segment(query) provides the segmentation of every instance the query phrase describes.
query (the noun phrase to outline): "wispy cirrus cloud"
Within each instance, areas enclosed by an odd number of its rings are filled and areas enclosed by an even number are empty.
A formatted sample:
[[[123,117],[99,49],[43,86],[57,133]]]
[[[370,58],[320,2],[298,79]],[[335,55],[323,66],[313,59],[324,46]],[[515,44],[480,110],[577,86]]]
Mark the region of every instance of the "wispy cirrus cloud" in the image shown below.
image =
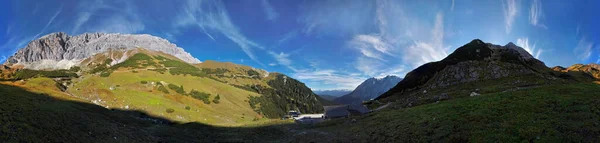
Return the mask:
[[[544,17],[542,6],[542,4],[540,0],[533,0],[530,8],[529,19],[529,23],[533,25],[534,26],[543,27],[541,28],[547,29],[547,26],[546,26],[539,21]]]
[[[383,57],[382,53],[383,54],[391,56],[395,56],[391,53],[392,48],[391,45],[386,42],[382,39],[382,37],[375,35],[356,35],[349,43],[351,47],[353,47],[359,50],[363,55],[364,56],[371,58],[377,59],[382,61],[386,61]]]
[[[589,41],[584,37],[583,36],[578,42],[574,50],[573,51],[577,58],[580,60],[584,61],[589,59],[589,58],[592,54],[592,48],[594,44],[594,43]]]
[[[516,0],[503,0],[502,2],[504,19],[505,21],[505,30],[508,35],[510,33],[513,26],[512,26],[517,15],[518,11],[518,6]]]
[[[246,54],[249,58],[261,65],[264,66],[259,60],[257,56],[254,54],[254,50],[258,49],[260,50],[264,49],[264,47],[252,41],[245,36],[239,31],[238,27],[233,24],[225,7],[221,1],[199,1],[189,0],[178,16],[176,26],[197,26],[203,30],[212,40],[216,39],[205,29],[209,29],[220,33],[238,45]]]
[[[536,43],[532,44],[529,43],[529,39],[526,37],[522,38],[518,38],[517,41],[516,45],[521,47],[537,59],[541,56],[541,54],[543,51],[543,49],[539,48],[540,49],[536,49]]]
[[[299,71],[296,68],[292,66],[292,62],[289,58],[290,55],[283,52],[278,53],[280,54],[271,51],[267,52],[276,60],[279,65],[283,65],[284,66],[295,72]],[[272,66],[278,65],[276,64],[272,63],[273,64]],[[271,65],[270,63],[269,65]]]
[[[262,0],[261,3],[261,5],[265,13],[268,20],[272,21],[276,20],[279,16],[279,15],[274,9],[268,1],[269,0]]]
[[[335,0],[324,0],[320,1],[310,1],[301,6],[300,10],[304,12],[298,17],[298,21],[304,25],[302,32],[309,35],[350,35],[369,32],[368,31],[373,28],[372,25],[376,23],[372,19],[374,12],[374,1],[353,1],[351,2]]]
[[[76,17],[74,20],[73,27],[71,30],[71,34],[79,34],[85,32],[95,32],[118,33],[136,33],[145,30],[146,26],[136,5],[131,1],[114,1],[97,0],[93,1],[82,1],[74,8],[77,10]],[[93,23],[89,21],[93,19]]]
[[[33,37],[30,41],[36,38],[37,38],[46,31],[46,30],[54,21],[57,16],[62,12],[63,6],[62,4],[60,7],[53,15],[42,29],[41,31],[34,36]]]
[[[437,61],[441,60],[447,56],[450,47],[445,45],[443,39],[444,41],[444,36],[443,15],[439,12],[435,17],[435,23],[432,30],[430,31],[431,37],[430,39],[424,39],[414,40],[412,45],[404,49],[404,53],[403,60],[407,63],[412,65],[412,67],[416,67],[428,62]]]

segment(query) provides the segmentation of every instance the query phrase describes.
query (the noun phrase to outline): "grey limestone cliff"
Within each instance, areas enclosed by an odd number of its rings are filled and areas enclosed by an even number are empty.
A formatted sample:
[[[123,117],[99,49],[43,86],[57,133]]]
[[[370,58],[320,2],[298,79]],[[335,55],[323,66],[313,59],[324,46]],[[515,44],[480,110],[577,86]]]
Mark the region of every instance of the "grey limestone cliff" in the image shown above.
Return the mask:
[[[8,58],[5,64],[23,64],[27,68],[37,69],[44,68],[48,68],[47,64],[55,64],[49,68],[68,68],[76,64],[80,61],[95,54],[104,52],[113,49],[129,49],[142,48],[150,50],[158,51],[170,54],[180,59],[189,63],[200,63],[201,61],[193,57],[183,49],[175,45],[164,39],[146,34],[118,34],[96,33],[85,33],[74,37],[62,32],[57,32],[46,35],[38,39],[32,41],[25,47],[19,50],[12,56]]]

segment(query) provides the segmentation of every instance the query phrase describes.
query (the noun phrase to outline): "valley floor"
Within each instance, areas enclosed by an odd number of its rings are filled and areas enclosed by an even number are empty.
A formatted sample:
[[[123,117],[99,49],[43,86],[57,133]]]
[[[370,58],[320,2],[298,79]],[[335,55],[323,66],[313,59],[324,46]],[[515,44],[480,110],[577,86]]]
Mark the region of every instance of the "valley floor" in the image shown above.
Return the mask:
[[[387,108],[366,115],[344,119],[338,119],[311,125],[300,125],[289,121],[275,120],[258,124],[235,127],[214,126],[198,123],[179,124],[165,119],[148,115],[142,111],[120,110],[111,110],[92,104],[70,100],[59,99],[43,94],[31,92],[18,87],[0,84],[0,137],[1,141],[28,142],[229,142],[441,142],[583,142],[599,142],[600,136],[600,85],[591,83],[546,86],[510,92],[484,94],[479,96],[462,98],[406,108],[391,104]]]

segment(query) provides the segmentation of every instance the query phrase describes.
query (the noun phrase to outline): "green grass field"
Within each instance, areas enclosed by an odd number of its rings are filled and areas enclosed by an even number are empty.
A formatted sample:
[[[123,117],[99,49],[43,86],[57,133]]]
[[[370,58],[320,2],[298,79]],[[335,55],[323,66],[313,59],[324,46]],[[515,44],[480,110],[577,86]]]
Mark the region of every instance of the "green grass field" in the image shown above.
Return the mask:
[[[485,94],[474,97],[468,97],[408,108],[395,109],[391,107],[383,111],[374,113],[359,117],[353,117],[358,121],[353,123],[348,119],[341,119],[316,125],[308,128],[337,135],[330,141],[385,142],[500,142],[598,142],[600,138],[600,85],[591,83],[581,83],[566,85],[555,85],[510,92]],[[319,138],[319,134],[308,134],[297,138],[301,139],[312,138]]]
[[[139,70],[135,73],[125,70],[116,70],[108,77],[91,76],[82,78],[74,83],[74,87],[69,88],[68,92],[72,93],[92,101],[96,101],[101,105],[110,108],[114,108],[136,110],[143,110],[152,115],[163,117],[181,122],[198,122],[216,125],[240,125],[252,123],[255,118],[260,118],[262,117],[251,109],[247,101],[249,96],[259,96],[258,94],[237,88],[208,78],[189,76],[165,74],[158,74],[153,71]],[[159,82],[163,82],[183,86],[186,93],[189,93],[192,89],[211,94],[210,100],[219,93],[221,99],[219,104],[206,104],[201,100],[193,98],[189,96],[179,94],[172,90],[167,94],[157,90],[155,85]],[[171,113],[165,111],[172,108],[175,112]],[[148,83],[142,85],[141,81],[147,81]],[[190,106],[189,110],[185,108]]]

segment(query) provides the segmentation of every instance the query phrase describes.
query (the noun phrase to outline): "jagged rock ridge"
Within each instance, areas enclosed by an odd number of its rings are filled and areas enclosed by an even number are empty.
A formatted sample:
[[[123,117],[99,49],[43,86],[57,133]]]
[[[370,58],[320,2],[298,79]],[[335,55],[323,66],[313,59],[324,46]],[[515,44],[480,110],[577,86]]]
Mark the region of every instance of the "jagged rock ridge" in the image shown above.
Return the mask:
[[[533,75],[537,78],[544,79],[552,78],[547,73],[551,72],[549,68],[542,62],[536,59],[523,49],[510,42],[504,46],[485,43],[477,38],[469,43],[463,46],[458,48],[451,54],[442,60],[437,62],[431,62],[423,65],[415,69],[407,74],[404,79],[391,89],[376,99],[382,99],[393,96],[401,98],[405,103],[409,104],[413,102],[421,102],[424,100],[430,100],[425,96],[428,90],[437,89],[441,90],[445,87],[477,81],[482,81],[507,77],[516,77],[526,75]],[[447,94],[443,96],[447,99]]]
[[[358,86],[351,93],[347,94],[335,99],[334,102],[342,104],[358,104],[362,103],[362,101],[373,99],[377,97],[388,90],[393,87],[397,84],[403,79],[401,78],[396,76],[391,75],[381,78],[370,78],[366,80]]]
[[[183,49],[175,45],[164,39],[146,34],[118,34],[96,33],[87,33],[75,36],[70,36],[62,32],[57,32],[46,35],[38,39],[31,41],[26,47],[19,50],[12,56],[8,58],[5,64],[23,64],[26,68],[37,69],[51,68],[52,69],[65,69],[77,64],[82,60],[95,54],[105,52],[112,49],[126,49],[143,48],[151,50],[163,52],[174,56],[188,63],[200,63],[201,61],[193,57]]]

